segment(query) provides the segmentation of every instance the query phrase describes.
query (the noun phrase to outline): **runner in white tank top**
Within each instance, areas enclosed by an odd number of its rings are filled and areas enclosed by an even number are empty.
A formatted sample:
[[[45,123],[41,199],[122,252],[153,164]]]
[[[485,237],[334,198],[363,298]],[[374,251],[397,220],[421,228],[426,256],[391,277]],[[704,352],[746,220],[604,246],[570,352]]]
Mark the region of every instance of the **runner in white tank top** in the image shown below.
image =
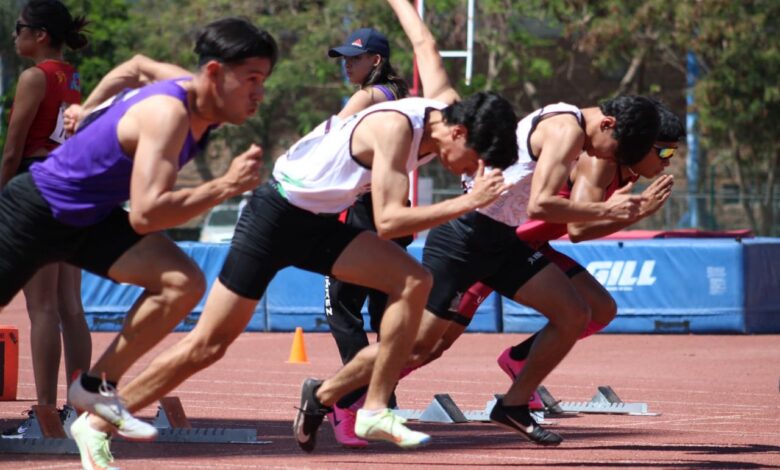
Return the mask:
[[[427,116],[430,110],[441,110],[447,107],[447,103],[423,98],[406,98],[401,100],[376,104],[342,121],[335,116],[328,119],[300,140],[276,161],[272,175],[279,184],[279,189],[283,196],[294,205],[315,213],[338,213],[351,206],[358,196],[370,190],[371,180],[371,169],[355,159],[351,151],[351,140],[356,128],[366,116],[378,112],[393,111],[405,116],[411,127],[413,137],[406,161],[406,173],[432,160],[437,154],[420,155],[420,147],[425,129]]]
[[[531,186],[533,174],[537,164],[538,156],[535,156],[531,150],[530,143],[531,136],[539,123],[546,116],[564,114],[569,114],[575,117],[581,126],[585,126],[580,109],[575,106],[564,103],[557,103],[539,109],[519,121],[516,132],[518,148],[518,161],[504,171],[505,184],[511,185],[509,189],[490,205],[477,209],[477,211],[493,219],[510,226],[519,226],[528,219],[527,209],[531,193]],[[464,179],[464,186],[467,190],[471,189],[473,179],[467,175]]]

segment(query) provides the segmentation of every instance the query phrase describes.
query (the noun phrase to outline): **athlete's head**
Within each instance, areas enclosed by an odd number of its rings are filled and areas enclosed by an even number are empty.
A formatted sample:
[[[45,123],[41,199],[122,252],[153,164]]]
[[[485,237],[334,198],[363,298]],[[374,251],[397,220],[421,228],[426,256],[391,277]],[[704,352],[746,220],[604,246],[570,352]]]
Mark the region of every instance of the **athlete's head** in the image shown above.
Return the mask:
[[[80,49],[87,45],[88,41],[85,35],[81,31],[88,22],[83,16],[74,18],[64,4],[58,0],[30,0],[22,9],[16,23],[14,34],[16,48],[19,55],[27,57],[35,54],[42,48],[47,47],[56,50],[62,49],[63,43],[72,49]]]
[[[355,31],[347,37],[345,43],[328,51],[329,57],[343,57],[345,69],[349,82],[362,88],[374,85],[382,85],[388,88],[398,99],[408,96],[408,87],[406,83],[395,71],[390,63],[390,51],[389,42],[383,34],[371,28],[363,28]]]
[[[439,154],[445,166],[454,173],[473,173],[477,167],[477,159],[482,158],[486,165],[494,168],[505,169],[518,160],[518,148],[515,134],[517,117],[510,103],[498,94],[490,92],[479,92],[442,110],[443,121],[448,131],[448,138],[440,143]]]
[[[660,117],[660,125],[658,134],[651,148],[641,160],[635,164],[631,166],[633,172],[647,178],[652,178],[658,175],[671,163],[671,159],[675,154],[679,142],[685,135],[685,128],[681,119],[670,110],[662,103],[656,100],[652,100],[656,106]]]
[[[246,19],[235,17],[228,17],[210,23],[201,30],[196,40],[195,52],[198,56],[201,73],[210,84],[210,91],[214,100],[214,111],[220,121],[240,124],[255,113],[264,96],[264,83],[271,73],[278,57],[278,48],[275,40],[269,33],[258,28]]]
[[[590,136],[590,147],[586,149],[592,154],[601,158],[616,158],[619,164],[631,166],[636,163],[648,152],[656,138],[659,127],[659,116],[655,104],[647,98],[640,96],[620,96],[602,103],[598,106],[603,116],[599,124],[597,133]]]

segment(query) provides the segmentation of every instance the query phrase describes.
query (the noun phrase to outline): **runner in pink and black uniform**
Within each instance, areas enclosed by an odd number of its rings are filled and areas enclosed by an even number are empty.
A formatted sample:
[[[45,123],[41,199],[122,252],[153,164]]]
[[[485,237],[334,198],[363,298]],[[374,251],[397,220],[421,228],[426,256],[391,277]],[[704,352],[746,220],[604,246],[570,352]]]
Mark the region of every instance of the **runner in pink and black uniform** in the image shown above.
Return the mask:
[[[591,320],[579,339],[585,338],[605,328],[616,314],[617,308],[613,298],[583,266],[570,257],[554,249],[549,242],[568,234],[574,242],[593,239],[613,233],[655,213],[665,202],[671,194],[673,179],[672,175],[662,175],[650,184],[641,194],[646,198],[636,219],[624,222],[612,221],[562,224],[530,219],[516,228],[516,233],[519,238],[540,252],[567,275],[579,293],[589,304],[591,311]],[[654,178],[667,167],[678,146],[678,141],[686,134],[681,120],[664,106],[657,102],[660,119],[659,135],[651,150],[635,165],[621,165],[582,153],[567,182],[558,194],[562,197],[576,201],[595,202],[609,199],[615,191],[637,181],[640,177]],[[466,329],[478,307],[494,290],[490,287],[480,282],[475,284],[464,293],[450,327],[432,353],[430,360],[440,357]],[[538,332],[522,342],[503,351],[498,358],[498,365],[514,381],[524,365]],[[530,409],[543,409],[543,404],[535,393],[530,402]]]

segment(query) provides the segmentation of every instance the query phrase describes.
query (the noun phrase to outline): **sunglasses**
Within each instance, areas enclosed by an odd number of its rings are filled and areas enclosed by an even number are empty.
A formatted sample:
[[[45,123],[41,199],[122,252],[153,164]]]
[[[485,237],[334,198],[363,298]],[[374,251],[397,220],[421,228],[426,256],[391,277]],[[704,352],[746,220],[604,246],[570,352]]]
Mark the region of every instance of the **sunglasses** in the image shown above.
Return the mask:
[[[677,149],[673,147],[667,147],[653,146],[659,158],[666,160],[672,158],[675,154]]]
[[[17,36],[21,34],[21,32],[24,28],[35,29],[45,31],[45,28],[38,26],[30,24],[26,24],[19,21],[17,21],[15,25],[15,32]]]

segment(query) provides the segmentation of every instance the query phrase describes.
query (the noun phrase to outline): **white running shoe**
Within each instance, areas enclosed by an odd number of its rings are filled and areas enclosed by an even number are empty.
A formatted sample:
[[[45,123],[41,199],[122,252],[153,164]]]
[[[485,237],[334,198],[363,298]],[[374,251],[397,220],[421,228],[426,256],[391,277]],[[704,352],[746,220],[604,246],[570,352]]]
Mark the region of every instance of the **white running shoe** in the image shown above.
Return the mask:
[[[144,441],[154,440],[159,432],[150,424],[140,420],[131,415],[120,400],[115,388],[103,380],[98,393],[89,392],[81,385],[81,376],[72,382],[68,392],[68,401],[76,408],[97,415],[115,426],[119,435],[129,440]]]
[[[82,413],[73,423],[70,428],[70,432],[78,447],[82,464],[83,470],[118,470],[118,467],[114,467],[110,465],[114,460],[109,448],[110,442],[110,435],[94,429],[88,424],[88,413]]]
[[[429,443],[431,439],[429,435],[409,429],[404,424],[406,420],[394,414],[388,409],[384,409],[377,413],[373,413],[367,410],[361,409],[357,412],[355,427],[355,432],[356,436],[368,440],[382,440],[392,442],[402,448],[409,449],[423,446]]]

